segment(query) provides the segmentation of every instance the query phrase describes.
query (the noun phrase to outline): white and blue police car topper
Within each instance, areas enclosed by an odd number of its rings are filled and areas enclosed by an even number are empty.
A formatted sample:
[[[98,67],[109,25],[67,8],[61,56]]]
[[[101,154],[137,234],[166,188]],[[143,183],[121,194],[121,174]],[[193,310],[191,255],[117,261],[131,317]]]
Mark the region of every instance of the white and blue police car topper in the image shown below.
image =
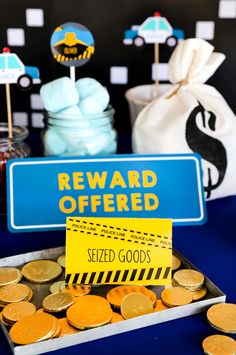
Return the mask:
[[[21,90],[27,90],[31,88],[33,84],[38,84],[41,82],[40,77],[39,68],[31,66],[26,66],[21,60],[17,54],[11,52],[9,48],[5,47],[0,55],[0,84],[17,84]]]
[[[140,25],[133,25],[130,29],[125,31],[124,36],[123,43],[126,45],[133,45],[137,47],[142,47],[146,44],[153,44],[157,43],[162,44],[166,44],[170,47],[176,46],[177,42],[184,39],[184,31],[179,29],[174,29],[170,24],[166,18],[161,16],[159,12],[155,12],[153,16],[149,17]]]

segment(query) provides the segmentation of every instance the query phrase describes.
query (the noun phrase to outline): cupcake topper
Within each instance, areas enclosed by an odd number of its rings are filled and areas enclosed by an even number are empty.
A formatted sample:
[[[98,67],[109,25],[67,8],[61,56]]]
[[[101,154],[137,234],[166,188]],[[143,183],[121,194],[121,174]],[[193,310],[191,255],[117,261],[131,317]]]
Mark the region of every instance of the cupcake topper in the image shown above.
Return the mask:
[[[39,71],[37,67],[25,66],[16,53],[11,53],[9,48],[5,47],[0,55],[0,84],[5,84],[6,88],[6,101],[7,105],[8,127],[8,134],[9,138],[12,138],[12,112],[11,107],[10,84],[14,83],[18,85],[21,90],[27,90],[31,88],[33,83],[40,83],[41,81],[39,77]]]
[[[155,83],[158,84],[157,73],[157,68],[159,60],[159,44],[165,43],[170,47],[176,46],[177,42],[184,39],[184,32],[181,30],[174,29],[170,24],[166,18],[161,16],[159,12],[155,12],[153,16],[146,19],[141,25],[137,25],[133,26],[129,30],[125,31],[124,36],[123,43],[126,45],[133,45],[140,48],[147,44],[154,44],[154,48],[155,78]]]
[[[78,23],[68,22],[57,27],[52,34],[50,43],[51,49],[54,59],[63,65],[70,67],[70,76],[72,81],[75,82],[75,67],[84,65],[90,60],[95,51],[94,44],[94,39],[90,31],[84,26]]]

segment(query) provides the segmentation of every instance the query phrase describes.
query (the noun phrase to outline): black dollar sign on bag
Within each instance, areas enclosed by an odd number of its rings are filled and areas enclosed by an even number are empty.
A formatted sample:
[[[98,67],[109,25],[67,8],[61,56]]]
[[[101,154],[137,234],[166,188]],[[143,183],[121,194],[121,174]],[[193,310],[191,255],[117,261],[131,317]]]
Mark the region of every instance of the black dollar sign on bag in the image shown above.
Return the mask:
[[[197,153],[201,155],[203,159],[209,162],[214,165],[217,170],[219,175],[216,183],[212,185],[212,173],[210,168],[207,168],[208,180],[208,185],[203,187],[207,194],[206,198],[209,198],[211,195],[211,191],[217,188],[222,182],[224,178],[227,166],[227,158],[226,151],[223,144],[218,140],[200,130],[196,123],[197,116],[200,114],[202,119],[203,125],[204,127],[209,129],[209,134],[215,130],[216,117],[214,113],[210,111],[206,111],[199,101],[199,106],[196,106],[190,114],[186,122],[186,130],[185,134],[187,143],[192,151]],[[207,123],[208,124],[206,127],[206,119],[205,112],[209,112],[210,116]]]

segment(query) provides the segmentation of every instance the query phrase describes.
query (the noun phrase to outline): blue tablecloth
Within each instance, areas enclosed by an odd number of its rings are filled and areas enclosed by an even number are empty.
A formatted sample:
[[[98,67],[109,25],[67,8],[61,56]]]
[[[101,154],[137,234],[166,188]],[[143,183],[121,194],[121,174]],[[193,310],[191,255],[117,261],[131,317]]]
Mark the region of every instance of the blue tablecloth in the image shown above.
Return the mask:
[[[227,295],[227,302],[236,303],[236,283],[235,279],[236,263],[236,196],[212,201],[207,203],[208,221],[204,226],[175,227],[173,233],[173,246],[179,251],[214,282]],[[194,355],[204,354],[201,347],[202,340],[208,335],[221,333],[214,329],[208,324],[205,313],[187,317],[117,335],[49,353],[50,354],[78,354],[95,355],[108,353],[112,355],[130,354],[161,355],[173,354]],[[7,231],[6,222],[6,216],[0,216],[0,257],[17,254],[63,245],[65,241],[65,232],[55,232],[11,234]],[[2,335],[0,335],[0,354],[4,355],[10,353]],[[230,335],[235,338],[235,335]]]

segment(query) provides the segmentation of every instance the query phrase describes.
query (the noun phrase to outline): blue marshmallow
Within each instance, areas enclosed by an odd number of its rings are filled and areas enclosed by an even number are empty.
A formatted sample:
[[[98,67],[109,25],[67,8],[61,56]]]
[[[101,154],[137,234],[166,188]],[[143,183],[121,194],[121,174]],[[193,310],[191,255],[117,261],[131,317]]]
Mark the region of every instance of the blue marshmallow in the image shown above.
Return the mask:
[[[57,156],[63,154],[66,150],[67,145],[66,143],[58,133],[54,129],[50,129],[45,132],[44,139],[44,152],[45,156]]]
[[[95,99],[97,98],[91,96],[90,98],[88,95],[88,97],[81,100],[80,99],[79,106],[79,107],[82,113],[87,115],[94,114],[102,113],[103,111],[103,109],[99,102]]]
[[[53,112],[57,112],[70,106],[77,105],[79,100],[79,95],[76,89],[74,84],[69,77],[63,77],[43,85],[40,90],[40,93],[44,107],[48,111]]]
[[[63,109],[58,112],[57,117],[59,119],[65,119],[66,121],[67,117],[69,119],[81,119],[82,117],[81,113],[82,114],[81,110],[78,105],[72,105],[74,106],[70,106]],[[66,118],[63,118],[64,117]]]
[[[88,77],[84,78],[82,78],[76,81],[75,85],[81,99],[82,99],[88,96],[91,96],[91,91],[93,91],[93,90],[101,87],[102,85],[96,80],[92,78]]]
[[[81,110],[84,114],[89,114],[100,113],[104,111],[107,107],[109,102],[109,95],[107,89],[100,84],[99,82],[92,78],[82,78],[77,81],[75,85],[78,92],[80,98],[79,105],[79,106]]]

